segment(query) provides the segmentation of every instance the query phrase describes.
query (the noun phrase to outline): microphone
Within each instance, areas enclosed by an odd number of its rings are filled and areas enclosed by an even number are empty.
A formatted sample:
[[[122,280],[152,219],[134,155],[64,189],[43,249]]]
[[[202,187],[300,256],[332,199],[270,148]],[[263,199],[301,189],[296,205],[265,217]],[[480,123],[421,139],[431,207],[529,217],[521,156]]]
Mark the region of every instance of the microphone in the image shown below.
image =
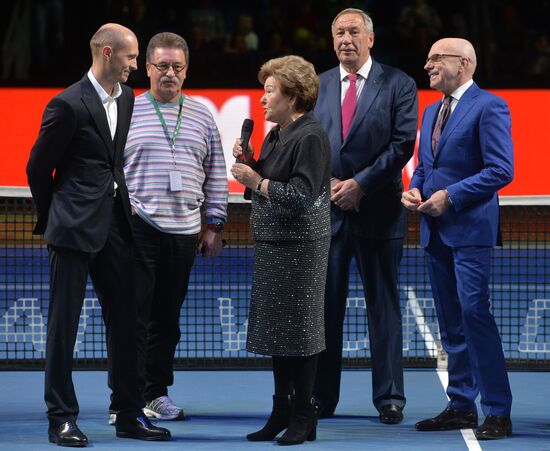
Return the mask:
[[[248,146],[251,135],[253,130],[254,124],[254,120],[246,118],[248,119],[244,119],[241,130],[241,136],[243,153],[236,159],[236,162],[244,162],[246,159],[245,155],[248,151]]]

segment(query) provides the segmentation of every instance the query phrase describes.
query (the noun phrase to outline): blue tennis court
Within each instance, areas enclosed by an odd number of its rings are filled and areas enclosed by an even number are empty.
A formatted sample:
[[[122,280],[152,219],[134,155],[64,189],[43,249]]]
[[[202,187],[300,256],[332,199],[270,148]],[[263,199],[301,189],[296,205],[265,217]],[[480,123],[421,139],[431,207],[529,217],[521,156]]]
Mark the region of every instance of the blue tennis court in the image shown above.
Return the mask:
[[[319,421],[316,441],[303,444],[304,449],[319,450],[416,450],[423,451],[494,450],[505,451],[550,450],[550,420],[546,400],[550,398],[550,386],[547,372],[511,372],[510,376],[514,400],[512,411],[514,435],[506,439],[490,442],[476,442],[472,430],[439,432],[417,432],[413,423],[440,412],[445,405],[446,397],[437,372],[433,370],[408,370],[405,374],[407,402],[404,421],[398,425],[382,425],[370,400],[371,373],[363,370],[348,370],[343,373],[342,397],[334,418]],[[144,449],[228,450],[257,449],[272,449],[277,446],[274,442],[246,442],[245,435],[263,426],[271,407],[272,381],[270,371],[180,371],[175,373],[175,383],[170,392],[171,397],[184,408],[190,420],[160,423],[171,430],[174,439],[170,442],[145,443],[137,440],[115,438],[114,427],[107,424],[109,392],[106,385],[107,373],[100,371],[78,371],[73,374],[81,411],[78,424],[89,437],[93,449],[103,450]],[[0,397],[2,404],[0,415],[0,450],[55,450],[47,441],[47,422],[43,400],[43,372],[5,372],[0,372]]]

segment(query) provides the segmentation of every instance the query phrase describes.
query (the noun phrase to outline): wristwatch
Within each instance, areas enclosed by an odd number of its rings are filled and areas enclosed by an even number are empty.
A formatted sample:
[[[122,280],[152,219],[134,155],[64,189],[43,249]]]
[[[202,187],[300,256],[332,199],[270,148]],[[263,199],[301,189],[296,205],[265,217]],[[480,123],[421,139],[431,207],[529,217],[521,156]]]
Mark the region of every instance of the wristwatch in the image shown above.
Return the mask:
[[[223,231],[224,227],[224,223],[220,222],[215,222],[217,223],[210,223],[206,225],[206,228],[210,230],[212,230],[216,233],[219,233]]]
[[[256,189],[255,191],[258,196],[261,196],[262,194],[261,190],[262,184],[264,180],[264,178],[260,178],[260,179],[256,187]]]

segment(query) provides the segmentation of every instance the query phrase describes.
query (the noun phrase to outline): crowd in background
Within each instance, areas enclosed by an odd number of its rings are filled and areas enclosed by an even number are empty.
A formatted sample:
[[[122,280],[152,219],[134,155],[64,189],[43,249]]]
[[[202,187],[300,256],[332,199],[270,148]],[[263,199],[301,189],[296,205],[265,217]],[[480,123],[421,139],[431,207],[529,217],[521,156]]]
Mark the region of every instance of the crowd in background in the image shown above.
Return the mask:
[[[336,12],[346,7],[356,7],[368,11],[373,19],[377,40],[373,55],[378,61],[399,67],[415,79],[419,88],[428,88],[428,80],[422,65],[431,43],[443,36],[463,37],[474,43],[480,62],[476,74],[479,83],[488,88],[550,87],[550,34],[548,27],[550,0],[534,0],[526,3],[515,0],[468,0],[461,2],[445,2],[433,0],[258,0],[252,1],[198,0],[192,3],[157,0],[99,0],[92,2],[73,2],[65,0],[19,0],[5,4],[0,20],[2,39],[0,66],[0,83],[5,86],[67,86],[89,69],[89,55],[82,50],[99,23],[116,22],[135,30],[142,47],[156,32],[171,31],[182,35],[189,44],[193,69],[185,84],[189,88],[258,88],[257,68],[268,59],[292,53],[300,55],[312,62],[319,73],[334,65],[329,25]],[[144,70],[139,70],[128,80],[133,87],[143,87],[148,84]],[[144,61],[145,48],[140,48],[140,63]]]

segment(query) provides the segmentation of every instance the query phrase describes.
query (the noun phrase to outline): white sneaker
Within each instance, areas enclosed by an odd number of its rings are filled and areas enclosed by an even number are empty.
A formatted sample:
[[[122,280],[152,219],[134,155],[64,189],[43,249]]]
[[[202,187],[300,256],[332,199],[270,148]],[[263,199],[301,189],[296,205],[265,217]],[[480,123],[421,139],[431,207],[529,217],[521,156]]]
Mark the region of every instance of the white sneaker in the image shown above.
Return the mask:
[[[108,424],[110,425],[114,425],[116,424],[117,414],[115,413],[110,413],[109,416]]]
[[[175,405],[171,399],[167,396],[161,396],[151,401],[146,403],[146,405],[143,409],[144,414],[151,418],[155,418],[161,420],[171,420],[184,419],[185,415],[183,409]]]

